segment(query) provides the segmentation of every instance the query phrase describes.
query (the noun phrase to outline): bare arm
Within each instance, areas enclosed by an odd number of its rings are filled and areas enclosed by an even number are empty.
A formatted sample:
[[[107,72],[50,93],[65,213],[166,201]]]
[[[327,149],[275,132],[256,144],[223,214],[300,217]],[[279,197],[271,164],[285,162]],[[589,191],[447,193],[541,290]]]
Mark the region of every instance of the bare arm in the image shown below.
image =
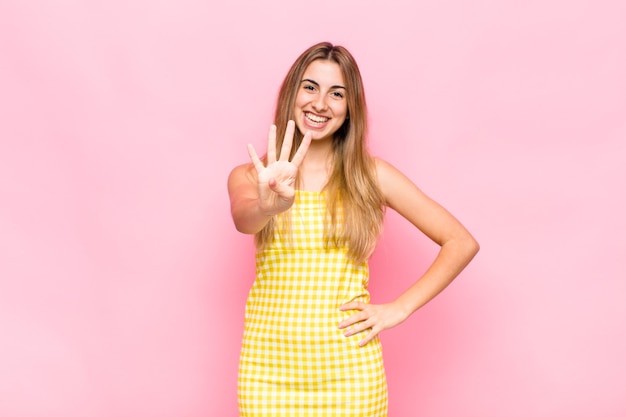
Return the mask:
[[[400,323],[446,288],[471,260],[479,250],[478,243],[458,220],[439,204],[427,196],[403,174],[391,165],[381,160],[377,160],[377,172],[379,183],[385,197],[387,205],[395,210],[441,247],[440,251],[434,261],[424,274],[392,303],[377,306],[360,303],[349,303],[341,307],[345,310],[361,310],[340,324],[341,329],[356,323],[360,323],[345,333],[348,337],[369,328],[373,329],[360,344],[365,344],[383,330],[394,326]]]
[[[432,240],[441,246],[438,256],[420,279],[395,301],[407,314],[411,314],[429,301],[444,289],[467,265],[479,250],[479,246],[477,242],[461,223],[439,204],[428,197],[414,184],[398,170],[387,163],[379,160],[377,164],[378,170],[378,176],[388,205],[408,220]]]
[[[254,234],[261,230],[270,220],[271,215],[266,214],[259,208],[258,194],[256,180],[256,173],[251,163],[237,166],[230,174],[228,180],[228,188],[230,199],[231,214],[236,228],[239,232],[250,234]]]

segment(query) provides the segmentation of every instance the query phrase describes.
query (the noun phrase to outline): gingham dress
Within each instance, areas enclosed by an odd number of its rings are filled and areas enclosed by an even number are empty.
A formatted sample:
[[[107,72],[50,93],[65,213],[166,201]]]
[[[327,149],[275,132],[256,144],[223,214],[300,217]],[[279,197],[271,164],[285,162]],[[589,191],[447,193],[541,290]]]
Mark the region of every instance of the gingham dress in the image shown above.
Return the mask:
[[[292,234],[291,239],[281,233],[279,226],[271,244],[256,255],[256,279],[250,291],[246,305],[244,334],[239,366],[238,397],[241,417],[315,416],[360,417],[387,417],[387,388],[382,359],[381,345],[377,337],[364,347],[357,346],[364,334],[345,337],[337,325],[355,311],[341,312],[339,306],[353,300],[369,302],[367,287],[369,275],[367,262],[356,264],[346,256],[346,248],[325,247],[323,235],[323,219],[326,214],[324,193],[297,190],[294,204],[290,210]]]

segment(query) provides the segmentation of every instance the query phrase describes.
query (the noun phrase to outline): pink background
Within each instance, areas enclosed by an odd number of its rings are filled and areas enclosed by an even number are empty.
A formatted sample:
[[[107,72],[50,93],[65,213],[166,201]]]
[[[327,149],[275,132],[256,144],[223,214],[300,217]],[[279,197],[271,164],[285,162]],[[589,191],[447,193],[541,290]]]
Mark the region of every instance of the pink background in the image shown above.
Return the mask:
[[[360,0],[301,2],[283,0],[214,2],[195,0],[25,1],[3,0],[0,7],[0,413],[1,417],[157,417],[236,416],[236,371],[246,295],[253,278],[252,238],[237,233],[231,223],[225,183],[231,167],[246,161],[245,143],[263,147],[279,84],[296,55],[316,41],[327,40],[349,47],[361,66],[370,105],[372,151],[396,165],[465,223],[482,244],[478,257],[447,291],[401,326],[383,334],[392,417],[626,416],[626,264],[626,75],[626,3],[620,0],[479,0],[367,2]],[[373,301],[390,301],[413,281],[433,258],[437,248],[394,213],[389,213],[385,234],[371,264]]]

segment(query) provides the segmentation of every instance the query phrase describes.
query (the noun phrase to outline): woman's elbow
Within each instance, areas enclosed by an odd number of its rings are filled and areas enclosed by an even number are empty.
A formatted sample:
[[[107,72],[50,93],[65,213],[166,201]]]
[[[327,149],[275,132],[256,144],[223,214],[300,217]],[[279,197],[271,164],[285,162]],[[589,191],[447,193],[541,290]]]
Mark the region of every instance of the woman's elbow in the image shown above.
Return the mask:
[[[478,242],[473,236],[469,235],[467,239],[465,239],[464,245],[468,254],[469,259],[471,259],[479,252],[480,248],[480,246]]]

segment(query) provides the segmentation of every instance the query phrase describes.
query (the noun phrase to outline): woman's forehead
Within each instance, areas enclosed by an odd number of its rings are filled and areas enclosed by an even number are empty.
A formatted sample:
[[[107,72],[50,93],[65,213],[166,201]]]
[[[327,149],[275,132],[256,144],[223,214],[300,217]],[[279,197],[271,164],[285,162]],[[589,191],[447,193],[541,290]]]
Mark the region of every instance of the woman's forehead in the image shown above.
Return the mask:
[[[310,63],[304,71],[302,79],[307,79],[315,81],[320,84],[324,83],[324,84],[344,86],[344,80],[343,75],[339,65],[333,61],[319,59]]]

